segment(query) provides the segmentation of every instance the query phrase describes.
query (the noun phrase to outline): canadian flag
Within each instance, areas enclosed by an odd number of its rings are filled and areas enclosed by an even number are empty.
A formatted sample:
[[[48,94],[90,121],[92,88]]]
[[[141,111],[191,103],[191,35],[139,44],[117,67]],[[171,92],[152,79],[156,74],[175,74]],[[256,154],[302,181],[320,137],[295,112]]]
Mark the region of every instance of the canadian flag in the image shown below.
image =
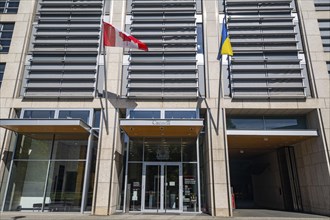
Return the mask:
[[[140,41],[132,36],[126,33],[119,30],[109,23],[103,21],[103,36],[104,44],[105,46],[116,47],[133,48],[148,51],[148,46],[144,43]]]

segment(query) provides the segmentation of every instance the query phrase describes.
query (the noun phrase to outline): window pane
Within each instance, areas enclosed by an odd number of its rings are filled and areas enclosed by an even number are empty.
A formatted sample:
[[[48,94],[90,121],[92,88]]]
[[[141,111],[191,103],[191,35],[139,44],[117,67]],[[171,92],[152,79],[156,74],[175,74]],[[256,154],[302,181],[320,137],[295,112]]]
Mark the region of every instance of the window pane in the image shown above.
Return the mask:
[[[147,161],[181,161],[181,139],[177,138],[147,138],[145,139],[144,148],[144,160]]]
[[[141,197],[142,177],[142,164],[140,163],[129,163],[128,166],[128,173],[127,184],[130,185],[130,192],[131,196],[134,195],[138,196],[133,201],[132,199],[130,200],[129,209],[131,211],[140,211],[141,209]]]
[[[14,161],[12,168],[11,177],[7,194],[5,208],[6,212],[7,211],[33,210],[33,206],[34,207],[38,206],[38,209],[41,208],[41,204],[43,203],[43,196],[47,170],[48,165],[48,161]],[[49,202],[49,198],[46,198],[46,203]]]
[[[89,122],[89,113],[91,112],[87,111],[78,111],[72,110],[74,111],[60,111],[59,114],[59,118],[74,119],[81,119],[86,123],[88,124]]]
[[[85,162],[77,161],[52,161],[50,167],[49,176],[46,194],[46,201],[48,201],[46,208],[50,211],[71,212],[78,212],[80,211],[82,195],[84,175],[85,166]]]
[[[24,110],[24,114],[23,118],[30,118],[30,119],[34,118],[47,119],[54,118],[55,111],[53,110],[26,110],[25,112]]]
[[[86,155],[88,142],[87,135],[84,140],[78,139],[77,140],[74,136],[66,135],[67,136],[62,135],[60,136],[56,135],[55,138],[54,146],[52,154],[52,159],[71,159],[69,160],[76,159],[84,160],[86,159]]]
[[[51,148],[52,144],[52,135],[39,135],[34,139],[28,136],[23,135],[19,135],[18,139],[14,158],[17,159],[49,159],[50,157]]]
[[[267,130],[276,129],[306,129],[306,122],[304,118],[300,117],[298,118],[265,118],[265,125]]]
[[[181,142],[182,147],[183,161],[187,161],[191,162],[192,161],[197,161],[197,154],[196,143],[196,139],[184,139],[186,138],[182,139],[182,144]]]
[[[197,24],[197,49],[198,51],[196,52],[200,53],[203,53],[203,29],[202,24]]]
[[[260,118],[256,118],[250,117],[252,118],[227,118],[227,128],[230,129],[250,130],[262,130],[264,129],[263,120],[260,116]]]
[[[13,30],[14,28],[14,23],[4,23],[3,26],[3,30]]]
[[[129,156],[128,160],[131,161],[142,161],[143,159],[143,139],[140,139],[136,138],[134,139],[130,139],[129,152]]]
[[[139,118],[145,119],[152,118],[159,119],[160,117],[160,111],[130,111],[130,118],[134,119],[135,117],[136,119]]]
[[[196,118],[196,111],[165,111],[165,118],[168,119],[192,119]]]
[[[193,164],[183,163],[183,182],[184,186],[183,193],[183,211],[194,212],[198,211],[198,198],[197,200],[198,193],[198,189],[197,168],[197,164]]]
[[[101,111],[99,110],[95,110],[94,113],[93,123],[93,127],[98,128],[100,127],[100,121]]]
[[[86,206],[85,211],[90,211],[92,210],[93,200],[93,195],[95,183],[94,184],[95,178],[96,164],[97,150],[98,142],[98,138],[94,137],[93,137],[92,146],[93,147],[92,152],[90,172],[89,185],[88,189],[87,202]],[[123,169],[121,173],[125,172],[123,171]],[[123,159],[120,161],[124,161]],[[121,185],[120,182],[119,185]],[[121,164],[123,164],[122,162]],[[120,170],[119,168],[118,170]]]

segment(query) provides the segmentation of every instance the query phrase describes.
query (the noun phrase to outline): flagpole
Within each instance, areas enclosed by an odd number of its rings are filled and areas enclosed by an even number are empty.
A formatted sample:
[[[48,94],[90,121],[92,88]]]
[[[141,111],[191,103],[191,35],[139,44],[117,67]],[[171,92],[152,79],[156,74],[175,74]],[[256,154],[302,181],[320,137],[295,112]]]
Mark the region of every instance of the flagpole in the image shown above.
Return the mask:
[[[109,130],[108,111],[108,96],[107,81],[107,77],[106,54],[106,49],[104,43],[104,26],[103,22],[104,20],[102,18],[102,44],[103,54],[104,72],[104,90],[102,95],[104,95],[105,99],[105,110],[106,128],[107,134],[109,134]],[[104,93],[105,91],[105,95]]]
[[[224,151],[225,153],[225,158],[226,164],[225,162],[226,167],[226,171],[227,191],[227,195],[229,210],[229,216],[233,216],[232,204],[231,185],[229,163],[228,144],[229,143],[225,143]],[[227,55],[227,63],[229,76],[230,94],[232,97],[231,78],[231,71],[230,67],[231,63],[231,59],[229,55]],[[228,33],[227,22],[226,1],[226,0],[223,0],[224,12],[223,26],[224,25],[226,25],[226,29]],[[222,64],[222,59],[221,62]]]

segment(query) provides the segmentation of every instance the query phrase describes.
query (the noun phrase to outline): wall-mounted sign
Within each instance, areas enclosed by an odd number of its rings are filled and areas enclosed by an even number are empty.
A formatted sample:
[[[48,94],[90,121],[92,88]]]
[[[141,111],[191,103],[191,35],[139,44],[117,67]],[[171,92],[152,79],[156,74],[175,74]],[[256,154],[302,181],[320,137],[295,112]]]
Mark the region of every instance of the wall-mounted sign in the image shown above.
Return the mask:
[[[187,184],[192,185],[196,184],[196,180],[193,178],[185,178],[184,180],[184,184],[185,184],[189,185]]]
[[[140,182],[133,182],[133,187],[140,187]]]
[[[132,197],[132,201],[137,201],[138,199],[137,191],[135,190],[134,189]]]
[[[151,122],[153,123],[151,124],[156,125],[170,125],[170,121],[169,120],[163,121],[157,121],[155,120]]]

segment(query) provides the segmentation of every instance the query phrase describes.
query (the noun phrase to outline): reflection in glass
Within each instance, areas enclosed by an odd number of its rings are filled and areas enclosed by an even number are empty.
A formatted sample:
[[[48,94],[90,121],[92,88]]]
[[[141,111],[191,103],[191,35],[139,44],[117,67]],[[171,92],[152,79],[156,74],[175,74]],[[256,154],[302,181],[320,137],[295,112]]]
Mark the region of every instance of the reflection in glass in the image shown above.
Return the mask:
[[[48,161],[14,161],[12,168],[12,173],[7,194],[5,208],[6,212],[7,211],[33,210],[35,206],[41,209],[41,205],[43,202],[43,196],[47,170],[48,166]]]
[[[52,162],[50,167],[48,183],[46,193],[46,201],[49,201],[45,206],[46,210],[47,208],[51,211],[63,211],[67,212],[72,211],[80,211],[82,195],[84,174],[85,166],[85,162],[81,161],[56,161]]]
[[[33,138],[30,136],[23,135],[19,135],[17,142],[15,153],[15,159],[49,159],[51,150],[52,140],[53,135],[38,135],[37,137],[38,139]]]
[[[274,118],[266,117],[265,120],[266,130],[277,129],[306,129],[307,127],[305,118],[301,117],[293,118]]]
[[[75,119],[82,119],[85,123],[89,124],[89,117],[90,111],[76,110],[62,110],[60,111],[59,112],[59,116],[58,118]]]
[[[23,118],[36,119],[50,119],[54,118],[55,112],[54,110],[26,110],[25,109]]]
[[[71,160],[84,159],[86,158],[86,154],[88,142],[87,140],[70,140],[70,136],[66,136],[67,140],[60,139],[60,140],[55,140],[52,154],[52,158],[55,159],[69,159]]]
[[[165,118],[168,119],[195,119],[196,117],[196,111],[165,111]]]
[[[155,119],[160,119],[160,111],[139,111],[131,110],[130,113],[130,118],[133,119],[146,119],[150,118]]]
[[[263,130],[264,128],[263,120],[262,117],[258,118],[248,117],[250,118],[242,118],[236,117],[234,118],[227,118],[227,128],[229,129],[248,130]]]
[[[302,116],[289,116],[291,117],[275,116],[270,117],[268,116],[253,117],[249,116],[228,116],[227,119],[227,128],[229,129],[248,130],[266,130],[281,129],[285,130],[289,129],[307,129],[306,120],[306,118]]]
[[[145,167],[147,168],[146,169],[145,196],[145,203],[144,205],[145,209],[160,209],[160,199],[161,173],[161,166],[157,165],[149,165]]]
[[[84,181],[85,160],[87,155],[88,135],[77,134],[69,135],[55,135],[29,134],[29,136],[23,135],[18,135],[14,157],[5,202],[5,211],[12,211],[28,210],[39,211],[80,211],[82,199],[82,193]],[[94,184],[96,152],[98,139],[95,136],[92,142],[94,148],[92,158],[90,179],[87,198],[87,210],[90,210]],[[47,172],[49,175],[47,180]]]
[[[165,191],[165,200],[164,202],[166,211],[167,210],[179,210],[179,166],[177,165],[166,165],[164,166],[165,178],[165,185],[164,183]]]

